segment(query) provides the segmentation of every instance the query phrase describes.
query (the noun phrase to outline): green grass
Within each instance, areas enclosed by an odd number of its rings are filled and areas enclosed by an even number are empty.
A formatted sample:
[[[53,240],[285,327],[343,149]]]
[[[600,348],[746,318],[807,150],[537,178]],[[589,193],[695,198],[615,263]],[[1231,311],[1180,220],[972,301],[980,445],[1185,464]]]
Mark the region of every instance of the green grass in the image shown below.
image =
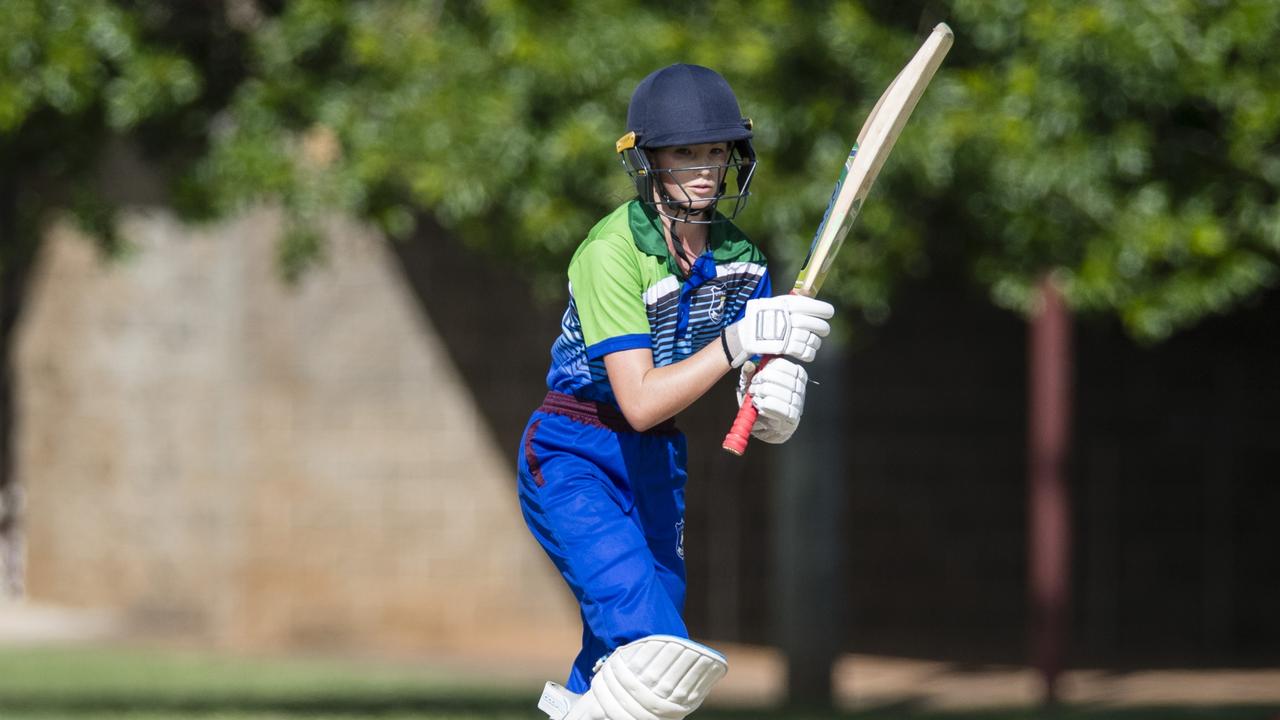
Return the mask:
[[[360,720],[541,719],[533,704],[536,688],[479,685],[474,677],[453,676],[419,666],[362,663],[334,660],[244,658],[208,654],[157,650],[85,648],[0,648],[0,720],[120,720],[174,720],[182,717],[203,720],[298,720],[305,719]],[[1280,707],[1250,706],[1112,709],[1096,707],[1062,707],[1048,714],[1034,709],[978,712],[938,712],[901,704],[844,714],[795,710],[736,710],[706,707],[694,716],[702,720],[876,720],[896,718],[923,720],[1028,720],[1046,718],[1057,720],[1271,720],[1280,715]]]
[[[415,667],[333,660],[248,658],[202,653],[153,650],[89,648],[0,648],[0,720],[71,718],[78,720],[133,718],[152,720],[195,717],[212,719],[257,720],[284,718],[529,718],[530,692],[482,685],[472,678],[451,676]]]

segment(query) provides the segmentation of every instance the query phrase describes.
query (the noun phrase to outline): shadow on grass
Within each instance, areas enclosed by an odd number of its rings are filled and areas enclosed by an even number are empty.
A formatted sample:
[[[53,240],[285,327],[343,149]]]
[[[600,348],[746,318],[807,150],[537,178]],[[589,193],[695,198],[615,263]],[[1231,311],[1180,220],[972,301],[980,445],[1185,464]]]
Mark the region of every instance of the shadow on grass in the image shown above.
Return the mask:
[[[396,691],[378,695],[358,696],[317,692],[298,696],[276,695],[264,696],[229,694],[161,696],[145,693],[62,696],[55,694],[0,694],[0,717],[18,715],[69,718],[92,718],[100,716],[171,715],[184,717],[215,716],[222,718],[266,715],[285,718],[410,716],[420,718],[527,718],[540,720],[544,717],[525,694],[440,693]],[[1111,707],[1066,704],[1058,707],[952,711],[930,709],[917,702],[906,700],[854,711],[841,711],[812,708],[741,708],[707,707],[696,712],[697,720],[877,720],[893,718],[935,720],[1280,720],[1280,706],[1248,705]]]
[[[721,708],[708,708],[699,711],[695,717],[701,720],[1001,720],[1280,720],[1280,706],[1234,705],[1202,706],[1144,706],[1120,708],[1091,705],[1062,705],[1044,708],[1032,707],[979,710],[941,710],[927,707],[919,701],[905,700],[853,711],[842,711],[796,708],[739,711]]]
[[[142,693],[63,696],[48,694],[0,694],[0,718],[12,713],[68,717],[125,714],[220,715],[268,715],[311,717],[317,716],[370,717],[395,715],[492,717],[535,716],[536,712],[526,696],[450,695],[398,691],[375,696],[327,695],[320,691],[297,696],[279,695],[161,695]]]

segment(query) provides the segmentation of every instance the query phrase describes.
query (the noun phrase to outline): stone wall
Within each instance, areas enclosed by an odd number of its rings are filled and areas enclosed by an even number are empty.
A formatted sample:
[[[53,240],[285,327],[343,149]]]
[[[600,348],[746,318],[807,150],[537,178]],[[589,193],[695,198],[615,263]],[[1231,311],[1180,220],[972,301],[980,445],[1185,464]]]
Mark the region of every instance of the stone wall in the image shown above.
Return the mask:
[[[27,585],[32,600],[121,610],[140,623],[238,648],[362,648],[401,651],[499,647],[521,640],[572,650],[578,633],[575,605],[519,520],[508,448],[497,446],[446,348],[409,288],[385,240],[353,224],[334,223],[325,264],[289,288],[276,275],[273,246],[281,225],[279,214],[263,210],[209,228],[186,227],[162,210],[133,213],[122,227],[132,249],[124,258],[104,261],[90,241],[61,224],[48,235],[19,333],[17,474],[26,489]]]

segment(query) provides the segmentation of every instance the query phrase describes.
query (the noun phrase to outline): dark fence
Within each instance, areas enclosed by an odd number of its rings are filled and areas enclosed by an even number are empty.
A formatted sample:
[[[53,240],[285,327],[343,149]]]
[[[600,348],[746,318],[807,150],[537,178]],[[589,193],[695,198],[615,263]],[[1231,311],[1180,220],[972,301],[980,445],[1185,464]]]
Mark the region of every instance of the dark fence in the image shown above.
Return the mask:
[[[1212,319],[1162,345],[1137,347],[1110,321],[1078,321],[1073,466],[1074,545],[1071,662],[1107,665],[1252,664],[1280,659],[1280,522],[1280,294],[1273,294],[1229,317]],[[939,280],[904,291],[889,323],[852,339],[843,386],[848,424],[838,431],[846,469],[829,481],[841,483],[843,547],[835,549],[845,586],[831,589],[845,606],[839,630],[849,651],[942,658],[963,662],[1021,661],[1026,657],[1025,324],[962,285]],[[771,483],[782,481],[780,450],[756,444],[742,460],[719,451],[719,439],[732,413],[732,384],[727,382],[684,414],[680,422],[690,437],[691,465],[687,530],[690,626],[701,637],[761,643],[775,642],[772,579],[779,574],[771,551],[777,518]],[[563,306],[536,303],[519,273],[476,258],[434,228],[398,248],[429,323],[443,334],[499,442],[514,449],[527,415],[541,397],[549,349]]]

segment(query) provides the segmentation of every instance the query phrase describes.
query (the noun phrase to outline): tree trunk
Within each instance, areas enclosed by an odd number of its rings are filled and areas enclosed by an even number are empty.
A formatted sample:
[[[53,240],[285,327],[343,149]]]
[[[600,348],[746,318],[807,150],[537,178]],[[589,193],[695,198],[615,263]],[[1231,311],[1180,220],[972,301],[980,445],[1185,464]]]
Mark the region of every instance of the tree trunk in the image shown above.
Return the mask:
[[[1028,438],[1029,488],[1028,497],[1029,543],[1030,637],[1032,661],[1043,679],[1043,699],[1046,704],[1057,702],[1057,681],[1062,669],[1067,634],[1070,590],[1070,497],[1066,467],[1071,422],[1072,346],[1071,317],[1062,297],[1050,277],[1040,283],[1040,307],[1031,321],[1029,337],[1029,428]]]
[[[836,338],[829,338],[808,370],[813,381],[809,385],[803,422],[793,437],[777,449],[772,495],[775,523],[774,557],[776,574],[774,603],[776,640],[787,661],[787,702],[795,707],[828,708],[833,705],[832,671],[844,640],[842,616],[844,608],[841,577],[843,538],[841,527],[845,498],[843,486],[847,479],[842,448],[846,445],[843,388],[844,354]]]

